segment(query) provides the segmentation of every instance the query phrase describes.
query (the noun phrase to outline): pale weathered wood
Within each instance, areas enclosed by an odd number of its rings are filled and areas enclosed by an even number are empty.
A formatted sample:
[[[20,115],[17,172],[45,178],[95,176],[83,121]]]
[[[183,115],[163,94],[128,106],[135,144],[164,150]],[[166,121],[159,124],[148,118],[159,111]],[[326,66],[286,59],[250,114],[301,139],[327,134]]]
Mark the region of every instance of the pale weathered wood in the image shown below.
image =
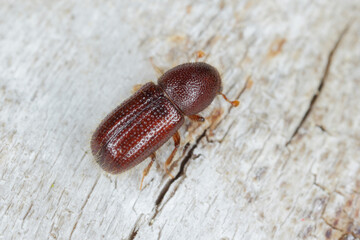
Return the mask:
[[[269,1],[103,1],[43,1],[0,2],[0,164],[0,239],[321,239],[360,239],[360,1],[285,0]],[[148,160],[126,173],[116,176],[107,175],[96,165],[90,152],[89,139],[96,126],[107,113],[129,96],[134,85],[156,80],[157,75],[149,60],[164,70],[187,61],[193,61],[198,50],[206,52],[205,61],[217,67],[223,76],[224,92],[232,99],[239,98],[241,105],[234,109],[219,97],[202,115],[208,120],[202,125],[188,121],[181,129],[182,143],[171,170],[176,177],[172,180],[164,173],[163,163],[172,150],[173,143],[169,142],[157,152],[157,162],[144,182],[144,189],[139,191],[140,178]]]

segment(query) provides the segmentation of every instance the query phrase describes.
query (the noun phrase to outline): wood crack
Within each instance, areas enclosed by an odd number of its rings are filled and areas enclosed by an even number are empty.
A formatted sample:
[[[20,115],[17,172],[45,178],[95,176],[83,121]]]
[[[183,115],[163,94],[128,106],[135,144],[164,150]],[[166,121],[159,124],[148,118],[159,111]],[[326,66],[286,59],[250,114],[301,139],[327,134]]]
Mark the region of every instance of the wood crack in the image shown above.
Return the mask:
[[[343,230],[337,227],[330,223],[323,217],[320,218],[324,221],[324,223],[330,227],[330,228],[341,232],[345,232]]]
[[[225,115],[215,126],[211,126],[211,125],[205,129],[201,135],[197,138],[195,143],[188,152],[182,162],[181,161],[180,169],[176,176],[172,179],[168,181],[168,182],[163,188],[160,193],[155,202],[155,213],[151,219],[150,222],[150,226],[157,215],[159,211],[159,207],[162,202],[164,197],[174,182],[185,174],[185,168],[190,159],[192,159],[194,154],[193,154],[195,149],[197,148],[199,143],[203,138],[207,138],[206,134],[210,127],[215,128],[220,124],[225,117],[229,114],[233,107],[234,106],[230,106],[230,107]],[[240,97],[248,87],[251,80],[251,79],[252,78],[248,77],[244,86],[237,95],[235,99],[239,99]],[[177,188],[173,191],[172,195],[174,195]]]
[[[83,211],[83,210],[88,202],[89,199],[97,184],[100,178],[100,175],[99,175],[93,185],[82,206],[80,210],[80,212],[74,225],[69,237],[69,239],[71,239],[73,234],[82,215]]]
[[[136,237],[138,230],[138,228],[136,228],[136,225],[133,230],[128,239],[131,240],[132,240]]]
[[[195,150],[198,146],[199,142],[204,138],[208,129],[208,128],[203,131],[202,135],[198,137],[195,143],[188,152],[187,154],[181,163],[179,172],[177,174],[173,179],[169,180],[167,184],[164,186],[155,202],[156,208],[160,205],[165,195],[168,191],[171,185],[178,179],[184,175],[185,171],[185,167],[189,161],[193,156],[194,149]],[[154,218],[156,215],[153,217]]]
[[[30,206],[27,211],[23,218],[22,225],[23,225],[26,218],[29,214],[33,206],[33,203],[31,203]]]
[[[327,194],[329,196],[331,195],[331,191],[324,186],[320,185],[322,184],[317,183],[317,176],[316,174],[312,174],[314,178],[313,183],[313,185],[317,187]]]
[[[128,238],[128,240],[132,240],[135,239],[136,236],[138,232],[139,228],[139,223],[143,215],[144,214],[141,214],[136,221],[132,230]]]
[[[325,127],[323,125],[317,124],[316,127],[317,127],[323,132],[329,134],[329,133]]]
[[[188,165],[189,160],[194,157],[194,151],[198,146],[199,142],[205,137],[208,141],[206,134],[210,127],[215,128],[219,125],[224,118],[229,114],[233,106],[230,106],[227,112],[223,118],[214,126],[210,126],[205,129],[201,135],[197,138],[195,143],[187,153],[183,160],[181,162],[179,171],[174,178],[168,181],[162,189],[155,202],[155,212],[148,224],[151,225],[161,209],[159,208],[166,194],[169,190],[172,184],[184,175],[186,171],[185,167]],[[251,77],[249,76],[246,81],[244,86],[237,95],[235,99],[239,99],[246,89],[251,87],[252,83]],[[136,236],[139,229],[136,222],[132,231],[128,239],[133,240]],[[171,195],[166,202],[170,200],[175,193],[178,187],[184,179],[183,177],[182,180],[180,180],[178,185],[171,194]],[[185,153],[190,145],[189,143],[186,143],[183,153]],[[227,131],[221,140],[223,140],[228,132]],[[211,19],[211,21],[216,20],[216,16]],[[205,46],[206,49],[210,41],[208,41]],[[200,31],[200,36],[202,33]],[[165,202],[163,206],[166,204]]]
[[[338,38],[330,52],[328,56],[323,76],[321,78],[320,83],[317,89],[317,90],[313,96],[307,109],[301,120],[290,138],[285,145],[287,147],[298,134],[299,129],[303,126],[304,122],[306,121],[314,106],[323,89],[326,80],[327,80],[332,63],[333,58],[341,42],[349,28],[349,24],[345,26],[345,27],[341,32]]]
[[[170,188],[171,185],[178,179],[185,174],[185,167],[186,165],[192,157],[195,149],[198,145],[198,144],[205,135],[205,134],[207,130],[206,128],[205,130],[201,136],[197,139],[195,144],[193,146],[189,151],[184,159],[181,163],[179,172],[177,174],[173,179],[169,180],[167,184],[164,186],[155,202],[155,212],[151,219],[150,219],[149,223],[150,227],[153,224],[154,220],[160,211],[164,206],[174,195],[179,186],[184,180],[186,178],[181,178],[177,186],[176,186],[167,200],[163,205],[161,209],[159,209],[159,207],[166,194]]]
[[[173,179],[169,180],[160,192],[160,193],[155,202],[155,213],[151,219],[149,223],[151,225],[154,219],[157,215],[159,211],[159,207],[162,202],[164,198],[164,197],[169,190],[172,184],[181,177],[185,174],[185,168],[190,159],[192,159],[194,154],[193,154],[195,149],[197,148],[199,143],[203,138],[207,138],[206,134],[210,127],[215,128],[219,125],[222,121],[230,112],[233,107],[231,105],[229,109],[223,118],[214,126],[210,126],[205,129],[201,135],[197,138],[195,143],[188,152],[181,163],[179,172],[177,174]],[[244,86],[240,91],[236,97],[236,99],[239,99],[240,97],[248,87],[251,80],[249,76]],[[177,188],[172,192],[172,196],[174,195]]]

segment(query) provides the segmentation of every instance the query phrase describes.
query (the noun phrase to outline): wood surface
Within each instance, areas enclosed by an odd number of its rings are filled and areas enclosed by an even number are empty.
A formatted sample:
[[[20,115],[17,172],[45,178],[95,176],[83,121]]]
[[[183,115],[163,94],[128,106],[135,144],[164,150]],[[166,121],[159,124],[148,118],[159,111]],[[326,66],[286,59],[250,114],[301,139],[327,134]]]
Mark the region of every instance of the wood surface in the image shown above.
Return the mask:
[[[29,0],[25,1],[1,1],[0,9],[0,239],[223,239],[360,239],[360,2],[356,0],[292,0],[262,1],[254,0],[226,1],[143,1],[87,0],[77,1]],[[156,80],[159,76],[151,63],[165,70],[184,62],[195,61],[199,49],[207,55],[200,59],[218,68],[223,78],[223,90],[230,99],[238,99],[241,106],[234,108],[219,96],[201,115],[207,118],[203,125],[187,120],[181,130],[181,146],[170,169],[176,178],[170,179],[164,172],[163,163],[174,147],[170,140],[157,153],[157,160],[144,182],[143,190],[139,191],[141,175],[150,158],[126,173],[114,176],[107,174],[98,167],[91,154],[89,143],[92,133],[106,114],[131,95],[133,86]]]

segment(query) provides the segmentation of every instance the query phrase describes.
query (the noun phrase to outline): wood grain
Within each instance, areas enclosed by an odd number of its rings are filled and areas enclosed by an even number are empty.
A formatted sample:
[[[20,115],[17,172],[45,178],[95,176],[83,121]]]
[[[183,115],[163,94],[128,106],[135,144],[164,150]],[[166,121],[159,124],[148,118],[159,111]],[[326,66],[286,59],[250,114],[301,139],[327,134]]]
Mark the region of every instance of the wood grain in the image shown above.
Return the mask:
[[[0,3],[0,172],[0,239],[360,239],[360,2],[351,0],[339,1],[306,0],[248,1],[114,1],[70,1],[32,0]],[[157,152],[157,162],[145,180],[143,191],[138,190],[142,171],[150,159],[126,173],[114,176],[106,174],[96,165],[90,152],[90,137],[101,120],[120,103],[130,96],[133,86],[156,80],[159,76],[152,63],[165,70],[184,62],[195,61],[199,49],[206,53],[202,60],[215,66],[222,73],[224,91],[230,99],[238,99],[241,105],[236,109],[219,97],[202,114],[207,122],[200,124],[187,120],[181,129],[182,143],[171,169],[175,179],[169,179],[163,169],[163,163],[173,148],[171,140]]]

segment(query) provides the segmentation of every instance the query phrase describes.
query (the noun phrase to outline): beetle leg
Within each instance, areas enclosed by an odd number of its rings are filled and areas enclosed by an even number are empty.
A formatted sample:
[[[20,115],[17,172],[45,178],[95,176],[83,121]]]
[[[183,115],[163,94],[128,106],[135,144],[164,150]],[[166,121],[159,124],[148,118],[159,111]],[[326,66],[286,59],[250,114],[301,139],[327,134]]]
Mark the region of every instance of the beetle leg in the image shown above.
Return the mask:
[[[226,101],[230,103],[235,107],[237,107],[239,105],[239,101],[235,100],[236,101],[231,101],[225,96],[226,95],[220,92],[219,94],[222,95],[222,96]]]
[[[172,178],[174,178],[168,169],[168,166],[171,164],[172,160],[174,157],[180,144],[180,136],[178,131],[176,131],[176,132],[173,136],[173,137],[175,148],[172,152],[168,159],[166,161],[164,167],[167,174]]]
[[[151,154],[151,160],[147,167],[143,170],[143,174],[140,187],[140,191],[142,188],[143,181],[145,177],[146,176],[147,176],[152,165],[155,160],[156,156],[155,152]]]
[[[133,94],[139,90],[143,85],[144,84],[137,84],[135,85],[134,85],[131,92],[133,93],[131,94]]]
[[[196,115],[192,115],[188,116],[191,120],[199,122],[204,122],[205,120],[202,116]]]
[[[151,56],[150,58],[150,62],[155,71],[156,71],[159,76],[160,74],[160,76],[164,74],[164,70],[159,67],[153,62],[153,58]]]

